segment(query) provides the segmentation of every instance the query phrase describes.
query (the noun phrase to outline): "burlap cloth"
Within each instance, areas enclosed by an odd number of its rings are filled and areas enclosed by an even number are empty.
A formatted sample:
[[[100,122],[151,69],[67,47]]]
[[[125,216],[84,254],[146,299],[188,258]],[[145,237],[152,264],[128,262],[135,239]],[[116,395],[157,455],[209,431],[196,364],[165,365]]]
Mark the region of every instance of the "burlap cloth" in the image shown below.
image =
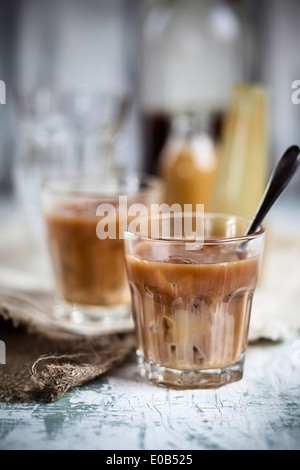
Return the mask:
[[[129,355],[135,350],[135,334],[131,331],[91,335],[83,335],[57,328],[45,320],[46,313],[41,311],[39,315],[34,304],[23,304],[22,297],[16,301],[9,299],[13,294],[3,296],[0,291],[0,340],[4,341],[6,348],[6,363],[0,365],[0,399],[7,401],[25,401],[48,402],[56,400],[72,388],[92,380],[124,362]]]

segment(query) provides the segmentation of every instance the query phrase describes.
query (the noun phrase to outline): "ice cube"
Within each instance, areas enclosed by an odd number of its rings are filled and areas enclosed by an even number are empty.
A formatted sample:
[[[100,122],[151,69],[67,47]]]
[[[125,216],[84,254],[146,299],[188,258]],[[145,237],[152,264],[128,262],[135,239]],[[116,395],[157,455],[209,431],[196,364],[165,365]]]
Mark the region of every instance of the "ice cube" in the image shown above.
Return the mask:
[[[174,328],[174,323],[171,318],[167,317],[168,316],[163,316],[162,322],[162,326],[165,331],[167,331],[173,328]]]
[[[197,262],[196,261],[185,257],[172,255],[165,259],[160,262],[166,263],[183,264],[197,264]]]
[[[189,306],[189,307],[193,309],[194,313],[198,312],[200,313],[203,308],[207,308],[206,307],[211,305],[212,301],[211,297],[209,296],[202,295],[198,295],[190,299]]]
[[[204,362],[205,358],[205,356],[201,349],[197,346],[195,345],[194,344],[193,349],[194,362],[200,364]]]
[[[158,286],[149,285],[145,283],[144,288],[148,294],[152,294],[153,300],[162,304],[171,304],[174,299],[174,294],[170,292],[166,291],[162,288]]]

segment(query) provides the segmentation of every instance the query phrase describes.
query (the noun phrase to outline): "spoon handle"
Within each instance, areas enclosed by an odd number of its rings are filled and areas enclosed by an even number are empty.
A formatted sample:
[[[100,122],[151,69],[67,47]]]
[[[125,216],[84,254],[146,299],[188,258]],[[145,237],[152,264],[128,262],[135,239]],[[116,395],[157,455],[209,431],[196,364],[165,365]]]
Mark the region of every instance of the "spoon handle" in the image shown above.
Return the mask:
[[[276,164],[270,177],[265,191],[253,220],[247,230],[247,235],[253,233],[258,227],[271,207],[283,191],[298,168],[300,161],[300,150],[298,146],[290,146],[285,152]]]

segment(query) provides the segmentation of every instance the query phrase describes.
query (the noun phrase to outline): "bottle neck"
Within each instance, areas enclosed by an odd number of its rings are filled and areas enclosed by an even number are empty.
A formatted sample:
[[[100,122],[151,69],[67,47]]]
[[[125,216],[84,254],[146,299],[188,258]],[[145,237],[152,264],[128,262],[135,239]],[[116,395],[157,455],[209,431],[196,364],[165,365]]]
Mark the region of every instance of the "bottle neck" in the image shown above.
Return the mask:
[[[204,134],[209,135],[211,134],[210,123],[210,115],[207,111],[194,112],[180,113],[173,116],[172,120],[171,131],[172,136],[178,137],[180,138],[189,140],[194,136]]]

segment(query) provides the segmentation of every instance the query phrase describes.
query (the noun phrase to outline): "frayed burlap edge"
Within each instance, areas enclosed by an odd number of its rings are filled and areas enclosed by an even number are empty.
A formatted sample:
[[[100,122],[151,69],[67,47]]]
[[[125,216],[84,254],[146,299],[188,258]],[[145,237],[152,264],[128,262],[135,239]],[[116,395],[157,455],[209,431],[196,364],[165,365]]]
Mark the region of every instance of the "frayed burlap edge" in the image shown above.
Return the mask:
[[[56,400],[72,388],[92,380],[124,362],[129,355],[134,351],[136,343],[134,332],[128,332],[86,337],[68,332],[49,329],[44,324],[42,329],[40,323],[16,310],[11,311],[7,305],[3,306],[0,300],[0,339],[4,341],[6,346],[6,364],[0,366],[0,399],[13,402],[22,401],[50,402]]]

